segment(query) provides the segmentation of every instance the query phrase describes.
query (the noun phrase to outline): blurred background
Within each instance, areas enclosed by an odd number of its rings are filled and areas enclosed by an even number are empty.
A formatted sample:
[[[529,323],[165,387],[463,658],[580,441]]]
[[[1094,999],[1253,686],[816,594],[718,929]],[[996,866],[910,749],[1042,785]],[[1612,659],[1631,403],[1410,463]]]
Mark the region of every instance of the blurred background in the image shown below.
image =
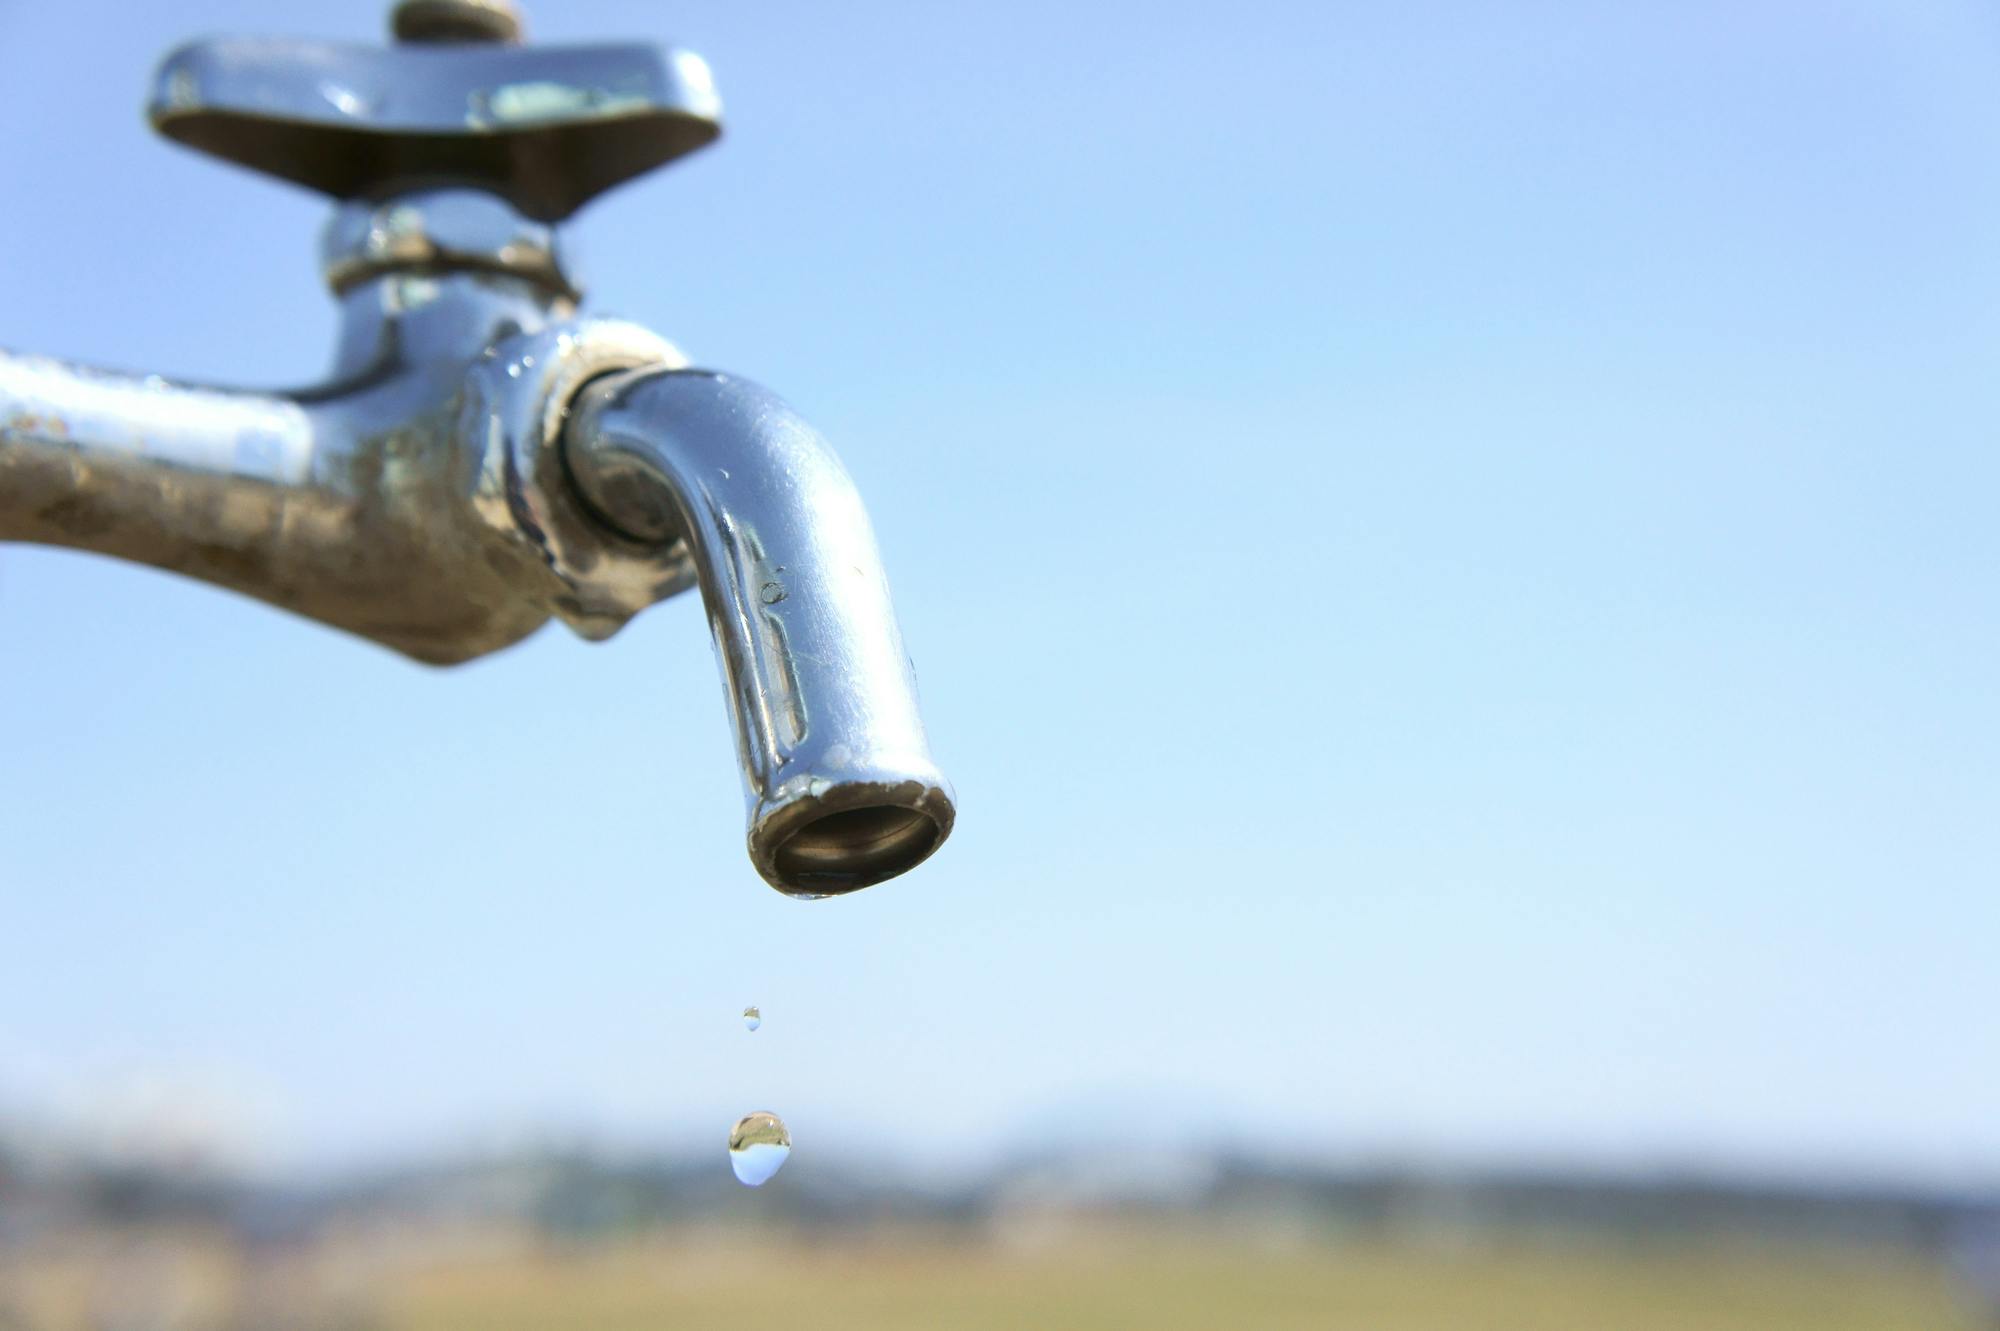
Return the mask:
[[[1974,2],[925,5],[543,0],[526,11],[535,40],[672,39],[709,58],[728,109],[722,144],[599,201],[575,223],[592,302],[781,391],[833,439],[869,501],[961,823],[936,861],[858,897],[802,905],[766,889],[746,862],[731,747],[700,607],[684,596],[595,647],[554,628],[497,657],[443,672],[197,584],[67,551],[0,549],[0,1327],[408,1326],[1709,1327],[1982,1326],[2000,1306],[2000,523],[2000,11]],[[203,380],[301,384],[331,361],[334,316],[314,263],[325,202],[156,140],[139,113],[156,59],[201,34],[383,39],[385,2],[0,3],[0,346]],[[754,1193],[729,1179],[723,1138],[753,1108],[783,1113],[797,1146],[784,1174]]]

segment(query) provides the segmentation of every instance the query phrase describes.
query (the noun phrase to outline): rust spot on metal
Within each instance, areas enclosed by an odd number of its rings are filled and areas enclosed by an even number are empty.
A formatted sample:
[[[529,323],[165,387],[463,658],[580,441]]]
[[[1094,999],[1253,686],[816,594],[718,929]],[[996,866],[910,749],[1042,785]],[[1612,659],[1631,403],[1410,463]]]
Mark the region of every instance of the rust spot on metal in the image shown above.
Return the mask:
[[[37,510],[35,517],[69,538],[80,541],[87,541],[112,530],[118,526],[116,519],[96,504],[77,496],[69,495]]]
[[[19,436],[24,435],[43,438],[62,440],[69,437],[68,423],[61,417],[56,415],[44,416],[22,412],[9,417],[4,425],[0,425],[0,434]]]

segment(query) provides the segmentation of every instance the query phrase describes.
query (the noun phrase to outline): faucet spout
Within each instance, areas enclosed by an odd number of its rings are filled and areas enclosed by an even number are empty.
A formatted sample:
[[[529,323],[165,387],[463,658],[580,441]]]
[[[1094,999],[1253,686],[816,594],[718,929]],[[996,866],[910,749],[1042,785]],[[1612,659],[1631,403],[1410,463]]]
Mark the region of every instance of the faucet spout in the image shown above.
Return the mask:
[[[629,539],[661,546],[683,538],[692,557],[720,661],[747,790],[749,855],[763,877],[782,892],[807,898],[845,893],[903,873],[928,857],[949,835],[955,815],[954,794],[929,754],[915,689],[868,518],[850,477],[823,438],[777,397],[742,379],[709,372],[651,367],[601,377],[578,393],[563,436],[565,462],[580,495],[596,515]]]

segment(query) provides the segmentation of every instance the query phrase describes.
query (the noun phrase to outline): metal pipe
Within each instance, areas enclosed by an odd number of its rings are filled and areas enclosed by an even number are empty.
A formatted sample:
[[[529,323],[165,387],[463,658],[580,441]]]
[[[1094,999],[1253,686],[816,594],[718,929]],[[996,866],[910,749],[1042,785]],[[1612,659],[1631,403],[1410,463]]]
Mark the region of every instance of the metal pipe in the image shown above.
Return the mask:
[[[910,670],[866,511],[847,473],[824,439],[778,398],[752,383],[718,373],[653,367],[605,376],[579,392],[563,435],[566,464],[585,502],[627,538],[660,544],[684,535],[690,547],[721,666],[747,791],[749,855],[766,880],[788,895],[814,897],[845,893],[900,874],[926,859],[949,835],[955,814],[953,791],[930,757]]]
[[[487,440],[475,420],[459,418],[469,378],[487,368],[489,347],[545,322],[549,296],[522,280],[477,270],[413,279],[381,274],[346,293],[341,378],[325,386],[285,394],[212,388],[0,351],[0,538],[93,551],[200,579],[358,634],[432,664],[463,661],[517,641],[546,621],[553,607],[544,568],[468,505]]]
[[[88,549],[215,581],[237,584],[282,557],[281,546],[315,496],[307,489],[314,467],[314,423],[302,405],[281,396],[196,388],[153,376],[141,377],[79,367],[58,360],[0,352],[0,538]]]

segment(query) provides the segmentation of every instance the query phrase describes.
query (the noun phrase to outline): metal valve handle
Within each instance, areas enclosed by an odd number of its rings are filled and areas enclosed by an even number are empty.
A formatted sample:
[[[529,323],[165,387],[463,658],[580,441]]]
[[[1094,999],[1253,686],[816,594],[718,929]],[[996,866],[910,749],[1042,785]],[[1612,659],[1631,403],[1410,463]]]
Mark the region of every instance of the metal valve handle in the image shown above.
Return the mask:
[[[690,52],[644,44],[543,47],[519,46],[520,17],[506,0],[403,0],[392,18],[398,45],[373,47],[277,39],[221,39],[194,43],[169,54],[156,74],[148,115],[161,134],[188,147],[341,199],[384,197],[410,188],[458,184],[500,195],[529,217],[550,222],[566,218],[601,192],[707,145],[720,134],[720,102],[705,62]]]

